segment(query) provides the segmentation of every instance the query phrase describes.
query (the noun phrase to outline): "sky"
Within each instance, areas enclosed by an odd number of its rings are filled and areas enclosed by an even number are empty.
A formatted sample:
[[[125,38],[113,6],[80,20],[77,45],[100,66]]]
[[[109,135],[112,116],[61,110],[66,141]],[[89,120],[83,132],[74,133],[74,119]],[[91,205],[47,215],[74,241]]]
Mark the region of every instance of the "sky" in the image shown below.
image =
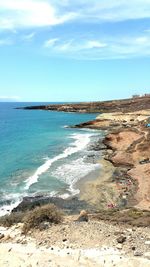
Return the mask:
[[[125,98],[131,97],[134,94],[139,94],[150,93],[150,0],[134,0],[130,1],[122,0],[27,0],[0,0],[0,101],[20,101],[24,102],[29,101],[41,102],[78,101],[96,101]]]

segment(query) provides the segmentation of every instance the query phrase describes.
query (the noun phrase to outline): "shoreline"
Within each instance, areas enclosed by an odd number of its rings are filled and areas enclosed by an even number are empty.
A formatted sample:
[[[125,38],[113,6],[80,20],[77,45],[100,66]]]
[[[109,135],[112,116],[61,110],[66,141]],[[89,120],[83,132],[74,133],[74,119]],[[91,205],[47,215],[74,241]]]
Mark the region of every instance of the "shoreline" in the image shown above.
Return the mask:
[[[42,194],[31,197],[25,197],[23,200],[13,211],[18,211],[23,205],[23,209],[32,206],[44,203],[51,202],[63,208],[69,205],[65,203],[71,201],[72,206],[78,213],[81,209],[96,210],[104,209],[108,210],[109,206],[119,208],[135,207],[150,210],[150,204],[148,192],[150,192],[148,176],[146,176],[147,182],[146,186],[143,186],[142,181],[138,176],[138,174],[145,175],[149,170],[150,166],[149,161],[143,165],[139,164],[141,156],[135,147],[143,145],[144,147],[143,152],[145,157],[145,141],[147,144],[149,140],[146,139],[149,133],[149,129],[142,125],[147,123],[147,119],[150,115],[150,110],[145,110],[132,113],[114,113],[100,114],[94,121],[90,121],[73,127],[77,128],[101,130],[101,137],[94,143],[90,145],[94,147],[92,151],[98,151],[99,156],[95,159],[93,163],[97,163],[101,165],[100,169],[92,171],[76,182],[73,188],[81,190],[78,194],[70,196],[64,199],[61,196],[51,197]],[[71,212],[71,204],[69,207],[69,212]]]
[[[150,163],[148,157],[150,150],[148,150],[150,137],[149,130],[145,126],[148,120],[132,122],[132,114],[128,114],[128,120],[125,124],[123,114],[123,121],[120,121],[120,115],[115,114],[112,120],[98,118],[94,121],[86,123],[86,127],[106,130],[104,137],[96,144],[100,157],[96,159],[102,167],[98,170],[78,181],[77,186],[80,186],[80,194],[71,198],[66,199],[56,198],[45,198],[38,196],[35,198],[27,198],[14,212],[24,212],[37,206],[41,206],[49,203],[53,203],[59,208],[67,212],[64,216],[63,221],[59,224],[54,224],[45,220],[36,228],[31,228],[27,235],[24,235],[22,231],[24,225],[22,221],[10,227],[0,227],[0,266],[24,267],[49,266],[56,267],[60,266],[60,261],[62,267],[74,266],[77,267],[83,266],[96,267],[125,267],[129,265],[133,267],[142,266],[148,267],[150,263],[150,254],[149,250],[150,242],[150,214],[148,205],[150,201],[145,202],[145,195],[149,187]],[[81,210],[85,209],[89,220],[80,221]],[[106,116],[110,117],[110,113]]]
[[[121,208],[132,207],[150,210],[150,196],[149,198],[150,188],[149,176],[150,170],[150,149],[149,144],[150,128],[145,126],[148,124],[150,115],[150,109],[131,113],[115,113],[101,114],[94,120],[80,125],[76,125],[77,128],[83,127],[88,128],[106,130],[106,134],[103,139],[104,148],[102,148],[102,159],[104,172],[100,176],[95,182],[87,182],[85,191],[91,196],[91,191],[94,187],[98,196],[101,190],[97,188],[102,186],[102,176],[105,177],[104,182],[105,186],[102,188],[109,191],[109,185],[115,190],[109,194],[116,194],[115,203],[114,202],[113,195],[111,200],[114,205]],[[108,178],[106,171],[109,165],[113,169]],[[83,199],[88,199],[85,192]],[[98,203],[93,198],[94,204]]]

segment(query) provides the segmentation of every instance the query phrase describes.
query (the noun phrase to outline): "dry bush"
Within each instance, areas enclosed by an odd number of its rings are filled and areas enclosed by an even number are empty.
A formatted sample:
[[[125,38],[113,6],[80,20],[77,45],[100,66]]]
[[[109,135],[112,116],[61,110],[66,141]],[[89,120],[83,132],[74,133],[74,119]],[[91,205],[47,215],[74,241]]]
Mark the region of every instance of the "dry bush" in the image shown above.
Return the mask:
[[[0,225],[5,227],[9,227],[15,224],[22,222],[25,215],[25,213],[21,212],[13,212],[15,213],[11,213],[10,215],[7,215],[0,217]]]
[[[146,227],[150,226],[150,211],[146,210],[140,210],[133,208],[129,209],[120,211],[116,209],[99,211],[93,218],[100,220],[108,221],[116,223],[125,223],[133,226],[142,227]]]
[[[63,215],[61,211],[57,209],[57,207],[53,204],[49,204],[39,207],[35,208],[35,209],[28,212],[24,218],[23,223],[24,221],[23,232],[26,233],[31,229],[33,228],[37,228],[39,227],[41,223],[46,222],[57,224],[61,222],[63,217]]]

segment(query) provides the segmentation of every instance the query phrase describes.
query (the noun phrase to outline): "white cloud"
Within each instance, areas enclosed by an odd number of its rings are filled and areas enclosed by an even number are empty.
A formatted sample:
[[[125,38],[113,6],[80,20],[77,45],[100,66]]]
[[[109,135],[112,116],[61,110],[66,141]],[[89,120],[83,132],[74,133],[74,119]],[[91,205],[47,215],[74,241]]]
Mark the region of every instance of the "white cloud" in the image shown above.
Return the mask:
[[[34,38],[35,34],[35,32],[33,32],[28,34],[27,34],[22,37],[22,39],[26,41],[30,41]]]
[[[59,13],[55,7],[56,6],[52,6],[51,1],[41,0],[8,0],[2,1],[4,0],[0,0],[0,12],[1,16],[0,23],[0,28],[7,29],[17,28],[28,27],[37,27],[46,26],[50,25],[51,26],[63,23],[74,18],[76,14],[73,12],[63,12],[63,14],[57,14]]]
[[[29,41],[33,40],[35,33],[39,35],[37,39],[38,44],[43,41],[48,31],[44,29],[44,31],[39,31],[35,28],[42,27],[51,26],[52,36],[53,37],[46,40],[42,47],[47,48],[46,52],[56,54],[75,57],[93,58],[97,59],[102,58],[113,58],[133,56],[150,55],[150,42],[149,29],[141,30],[144,32],[140,32],[143,21],[134,24],[135,26],[135,32],[131,21],[123,24],[119,22],[138,19],[150,18],[150,0],[131,0],[133,1],[121,0],[102,1],[94,0],[23,0],[0,0],[0,29],[6,30],[8,29],[12,31],[16,29],[17,33],[21,33],[21,37],[18,38],[19,34],[17,34],[14,41],[21,39],[25,41]],[[0,45],[7,45],[12,43],[11,39],[6,39],[1,37]],[[73,21],[75,23],[64,27],[56,27],[52,28],[54,26],[69,22]],[[23,29],[28,28],[24,31],[30,33],[24,34]],[[117,22],[110,26],[111,22]],[[131,30],[130,27],[130,23],[132,24]],[[13,38],[11,34],[9,38]]]
[[[91,41],[86,41],[88,42],[84,45],[86,46],[83,46],[83,49],[87,48],[88,49],[102,48],[107,46],[107,44],[105,43],[99,42],[101,41],[93,40],[89,40]]]
[[[0,96],[0,100],[16,100],[17,101],[21,100],[21,97],[19,96]]]
[[[90,22],[94,21],[105,22],[105,21],[109,22],[114,21],[122,21],[132,19],[139,19],[146,18],[150,17],[150,1],[148,0],[134,0],[130,1],[124,0],[113,0],[109,1],[109,0],[105,1],[91,0],[78,0],[74,1],[68,0],[51,0],[51,1],[56,8],[63,11],[66,9],[70,11],[74,11],[78,14],[77,19],[78,19]]]
[[[149,40],[150,41],[148,37],[146,36],[141,36],[143,37],[139,37],[135,38],[135,43],[140,45],[149,44]]]
[[[73,44],[73,40],[68,40],[70,41],[63,42],[63,43],[56,46],[55,48],[57,51],[64,52],[68,52],[74,50],[76,50],[76,46],[74,45]]]
[[[50,45],[46,47],[50,47],[49,48],[48,52],[53,54],[75,58],[90,59],[101,59],[124,58],[128,58],[140,56],[150,55],[150,36],[142,35],[144,36],[137,36],[133,37],[129,36],[118,37],[114,36],[112,37],[108,36],[102,41],[94,39],[92,40],[81,40],[77,39],[67,40],[66,41],[59,39],[54,39],[50,40]]]
[[[44,46],[45,47],[53,49],[55,49],[55,51],[62,52],[75,52],[83,50],[100,49],[101,49],[107,46],[107,44],[99,41],[100,40],[92,40],[80,41],[78,42],[72,39],[72,40],[63,41],[57,38],[53,38],[55,39],[52,39],[45,41]]]
[[[59,39],[57,38],[53,38],[55,39],[49,39],[44,42],[44,47],[46,47],[46,48],[54,46]]]
[[[105,22],[118,21],[122,21],[130,19],[135,19],[150,18],[150,0],[134,0],[130,1],[122,0],[100,1],[96,0],[78,0],[74,1],[70,0],[9,0],[0,0],[0,29],[10,29],[26,27],[31,27],[52,26],[61,24],[72,20],[94,22],[94,21]]]

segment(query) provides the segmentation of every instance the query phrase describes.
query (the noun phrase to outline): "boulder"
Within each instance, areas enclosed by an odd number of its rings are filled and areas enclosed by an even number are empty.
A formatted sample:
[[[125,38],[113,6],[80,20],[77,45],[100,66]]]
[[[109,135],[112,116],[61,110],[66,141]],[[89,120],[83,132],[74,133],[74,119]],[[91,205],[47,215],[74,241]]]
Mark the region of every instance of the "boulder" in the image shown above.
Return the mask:
[[[87,211],[83,210],[80,212],[80,214],[77,220],[79,222],[88,222],[88,215]]]

